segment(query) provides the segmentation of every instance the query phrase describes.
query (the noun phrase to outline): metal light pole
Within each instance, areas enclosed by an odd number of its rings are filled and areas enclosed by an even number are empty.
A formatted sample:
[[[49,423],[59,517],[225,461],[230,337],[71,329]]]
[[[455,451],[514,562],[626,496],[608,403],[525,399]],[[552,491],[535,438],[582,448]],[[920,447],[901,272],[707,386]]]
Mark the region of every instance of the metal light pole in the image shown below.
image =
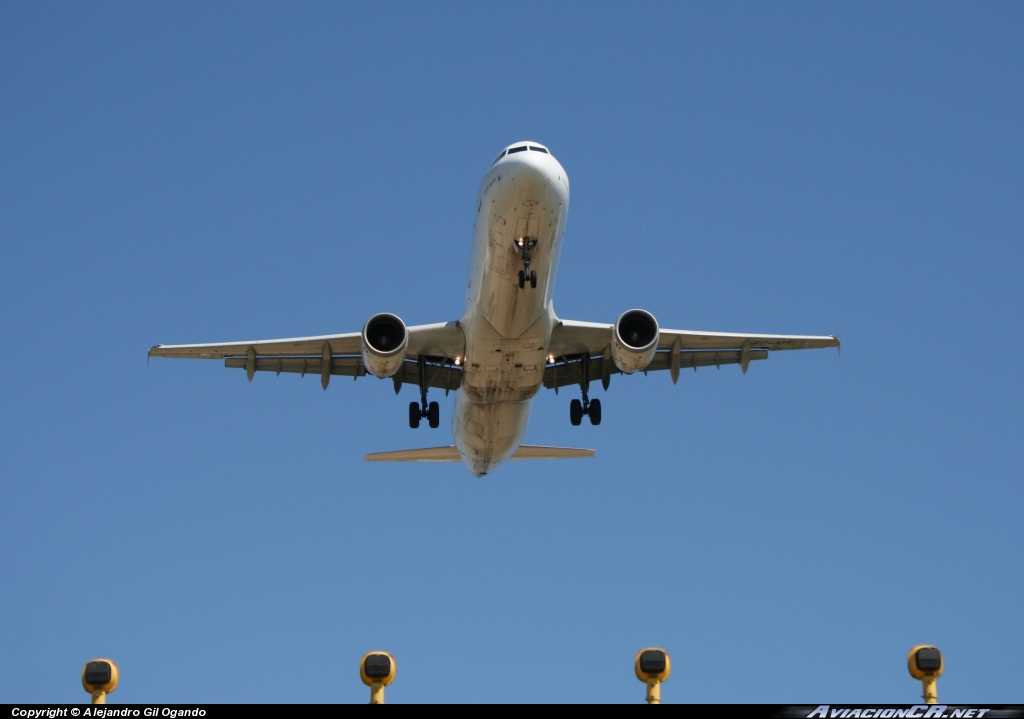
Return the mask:
[[[370,652],[363,656],[360,663],[360,675],[362,682],[371,688],[370,704],[384,704],[384,688],[393,681],[396,671],[396,664],[393,656],[387,652]]]
[[[937,704],[937,693],[936,680],[942,674],[944,667],[942,654],[938,648],[930,645],[919,645],[911,648],[907,659],[909,671],[912,677],[921,681],[923,686],[923,698],[926,704]]]
[[[106,704],[106,695],[116,690],[118,682],[118,670],[116,664],[108,659],[95,659],[86,663],[83,668],[82,679],[83,688],[92,696],[92,704]]]
[[[663,649],[653,648],[646,648],[637,653],[634,664],[635,673],[638,679],[646,684],[647,690],[646,700],[648,704],[660,704],[661,700],[660,689],[661,682],[667,679],[670,673],[671,667],[669,655]]]

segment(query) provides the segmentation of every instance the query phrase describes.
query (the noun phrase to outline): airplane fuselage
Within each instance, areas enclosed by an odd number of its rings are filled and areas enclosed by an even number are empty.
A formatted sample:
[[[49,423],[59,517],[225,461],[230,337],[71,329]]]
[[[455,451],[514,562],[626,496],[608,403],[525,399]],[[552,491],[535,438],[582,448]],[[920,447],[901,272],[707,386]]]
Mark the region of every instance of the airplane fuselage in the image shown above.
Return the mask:
[[[465,334],[466,345],[461,386],[457,393],[453,421],[454,443],[472,473],[481,477],[509,457],[523,440],[533,399],[542,386],[552,328],[557,320],[552,305],[552,293],[569,201],[569,179],[559,162],[542,147],[531,143],[528,150],[508,153],[509,147],[484,176],[478,196],[466,308],[460,324]],[[530,254],[530,269],[536,273],[536,287],[526,274],[525,285],[520,278],[526,251]]]

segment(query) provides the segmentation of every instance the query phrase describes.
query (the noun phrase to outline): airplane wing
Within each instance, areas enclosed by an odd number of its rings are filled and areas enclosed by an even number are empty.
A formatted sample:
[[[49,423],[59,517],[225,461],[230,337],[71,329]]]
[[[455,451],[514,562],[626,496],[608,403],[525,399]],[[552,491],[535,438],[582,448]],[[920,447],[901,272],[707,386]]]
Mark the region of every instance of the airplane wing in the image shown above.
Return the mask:
[[[840,347],[840,340],[834,336],[765,335],[661,329],[657,349],[651,362],[643,371],[669,370],[675,383],[680,369],[738,364],[745,373],[750,361],[766,359],[769,351],[834,347]],[[562,386],[579,384],[600,378],[607,389],[610,376],[621,372],[612,361],[610,353],[613,325],[608,324],[560,320],[553,330],[549,352],[556,360],[545,369],[544,386],[555,389]]]
[[[245,369],[250,381],[256,371],[265,371],[319,375],[325,390],[332,375],[360,377],[368,374],[362,359],[362,345],[361,332],[333,335],[222,343],[178,345],[157,345],[149,350],[149,357],[224,359],[226,367]],[[465,336],[457,321],[408,327],[408,343],[405,361],[394,377],[396,393],[404,382],[447,390],[457,389],[461,383],[461,369],[452,359],[464,355]]]

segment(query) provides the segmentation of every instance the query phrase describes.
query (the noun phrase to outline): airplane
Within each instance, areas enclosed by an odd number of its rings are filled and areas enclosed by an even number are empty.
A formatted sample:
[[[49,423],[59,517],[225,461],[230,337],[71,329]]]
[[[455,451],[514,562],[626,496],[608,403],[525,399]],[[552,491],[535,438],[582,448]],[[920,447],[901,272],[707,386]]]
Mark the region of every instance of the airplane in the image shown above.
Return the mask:
[[[601,424],[601,400],[589,396],[590,383],[599,380],[606,391],[612,375],[667,370],[675,384],[681,369],[739,364],[745,374],[751,361],[766,359],[769,351],[840,346],[836,336],[761,335],[662,329],[650,311],[630,308],[612,324],[562,320],[554,312],[552,293],[569,205],[569,181],[566,172],[547,147],[530,140],[509,145],[499,153],[482,180],[478,194],[465,310],[460,320],[408,327],[395,313],[372,315],[359,333],[225,343],[153,346],[148,355],[162,357],[224,359],[226,367],[244,369],[250,382],[256,372],[319,374],[325,391],[333,375],[392,379],[396,394],[407,383],[419,388],[420,400],[409,403],[409,426],[416,429],[424,418],[432,429],[440,425],[438,401],[427,402],[430,388],[456,392],[452,426],[454,445],[366,454],[365,461],[463,462],[478,478],[488,474],[506,460],[593,457],[594,449],[522,445],[533,400],[542,387],[552,389],[575,385],[581,393],[569,403],[571,425],[579,426],[585,416],[593,426]]]

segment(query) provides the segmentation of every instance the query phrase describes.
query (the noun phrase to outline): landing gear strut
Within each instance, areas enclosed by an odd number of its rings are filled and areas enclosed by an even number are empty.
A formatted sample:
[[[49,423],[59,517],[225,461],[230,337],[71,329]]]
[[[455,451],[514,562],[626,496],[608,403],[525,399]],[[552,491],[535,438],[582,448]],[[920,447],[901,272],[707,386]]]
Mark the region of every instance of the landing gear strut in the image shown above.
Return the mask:
[[[521,255],[524,265],[524,269],[519,271],[518,276],[519,288],[525,288],[527,280],[533,289],[537,287],[537,275],[536,270],[531,270],[530,265],[532,258],[532,250],[536,247],[537,243],[536,238],[522,237],[515,241],[515,251]]]
[[[421,358],[419,364],[420,386],[420,402],[411,402],[409,406],[409,426],[414,429],[418,428],[422,418],[426,418],[431,429],[439,428],[439,402],[427,402],[427,396],[428,382],[427,382],[425,361]]]
[[[590,356],[585,356],[580,360],[581,370],[577,378],[582,394],[582,399],[573,399],[570,403],[570,421],[573,426],[580,426],[584,415],[589,416],[590,422],[593,426],[599,425],[602,417],[601,404],[599,399],[590,400],[588,392],[590,381]]]

